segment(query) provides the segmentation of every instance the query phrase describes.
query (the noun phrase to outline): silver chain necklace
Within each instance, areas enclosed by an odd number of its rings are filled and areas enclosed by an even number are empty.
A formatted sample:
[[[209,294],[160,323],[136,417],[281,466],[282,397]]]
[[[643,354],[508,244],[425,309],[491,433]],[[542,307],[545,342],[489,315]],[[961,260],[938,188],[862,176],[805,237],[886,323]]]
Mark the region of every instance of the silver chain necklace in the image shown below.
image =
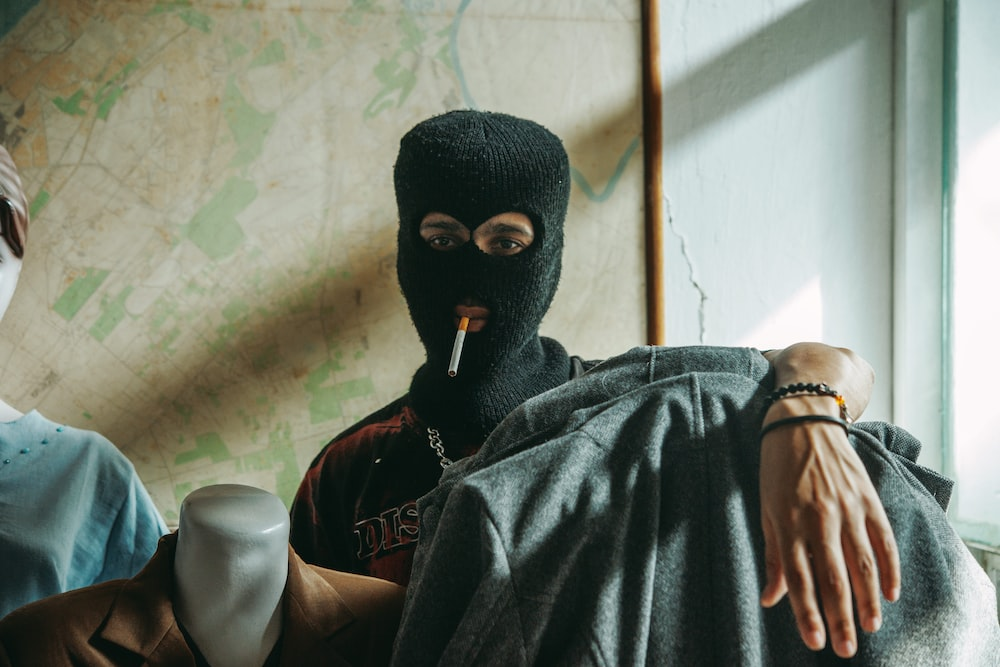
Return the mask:
[[[429,445],[439,458],[442,469],[446,468],[454,462],[445,455],[443,441],[438,431],[435,429],[428,427],[427,429]]]

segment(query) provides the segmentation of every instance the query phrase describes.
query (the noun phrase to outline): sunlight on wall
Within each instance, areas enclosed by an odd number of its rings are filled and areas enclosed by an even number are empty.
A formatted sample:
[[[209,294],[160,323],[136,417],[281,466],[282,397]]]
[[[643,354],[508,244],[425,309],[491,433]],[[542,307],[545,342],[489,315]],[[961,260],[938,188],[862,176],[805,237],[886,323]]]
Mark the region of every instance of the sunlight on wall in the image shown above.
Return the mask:
[[[823,320],[822,293],[820,277],[815,276],[794,293],[781,307],[772,309],[759,325],[740,339],[737,344],[762,349],[782,348],[799,341],[823,341]]]
[[[1000,358],[997,353],[998,334],[1000,330],[1000,300],[996,293],[1000,278],[1000,191],[995,185],[1000,164],[1000,125],[997,125],[964,154],[959,166],[955,191],[954,245],[954,408],[954,468],[957,481],[957,514],[962,521],[993,524],[992,532],[1000,533],[1000,431],[1000,412],[997,408],[996,378],[1000,376]]]

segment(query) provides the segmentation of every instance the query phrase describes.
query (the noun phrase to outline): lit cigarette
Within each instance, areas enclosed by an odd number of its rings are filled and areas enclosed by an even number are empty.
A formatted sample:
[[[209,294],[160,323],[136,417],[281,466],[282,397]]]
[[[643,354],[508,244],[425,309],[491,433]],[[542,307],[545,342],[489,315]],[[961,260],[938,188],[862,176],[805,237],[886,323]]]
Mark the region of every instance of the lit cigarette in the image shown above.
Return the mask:
[[[451,378],[457,375],[459,363],[469,322],[469,317],[461,317],[453,347],[450,363],[448,369],[448,374]]]

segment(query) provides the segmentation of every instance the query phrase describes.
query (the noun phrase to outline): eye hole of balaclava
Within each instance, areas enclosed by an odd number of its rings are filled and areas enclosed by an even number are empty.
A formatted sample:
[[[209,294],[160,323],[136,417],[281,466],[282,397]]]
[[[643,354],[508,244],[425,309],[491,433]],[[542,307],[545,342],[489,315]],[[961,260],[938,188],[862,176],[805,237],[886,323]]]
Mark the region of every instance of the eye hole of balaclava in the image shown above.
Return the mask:
[[[396,271],[413,321],[426,350],[429,363],[446,363],[455,336],[454,307],[466,298],[476,299],[491,310],[489,321],[484,331],[467,337],[461,377],[473,379],[489,373],[516,359],[523,346],[537,338],[537,329],[555,294],[561,268],[562,228],[569,197],[568,159],[558,137],[534,122],[489,112],[456,111],[424,121],[402,138],[394,173],[400,220]],[[474,231],[481,223],[502,212],[522,212],[533,222],[535,238],[523,251],[511,256],[494,256],[483,252],[471,241],[447,253],[430,247],[419,233],[420,220],[431,210],[448,214]]]
[[[406,260],[400,279],[414,321],[430,357],[443,359],[449,355],[455,335],[455,306],[470,299],[491,311],[487,325],[480,334],[467,336],[463,356],[464,377],[473,375],[472,371],[487,372],[491,364],[508,357],[533,337],[551,301],[558,279],[559,265],[546,252],[544,227],[535,223],[535,237],[532,243],[517,254],[506,256],[489,255],[471,241],[454,250],[444,251],[434,249],[418,233],[408,235],[412,252],[405,252]]]

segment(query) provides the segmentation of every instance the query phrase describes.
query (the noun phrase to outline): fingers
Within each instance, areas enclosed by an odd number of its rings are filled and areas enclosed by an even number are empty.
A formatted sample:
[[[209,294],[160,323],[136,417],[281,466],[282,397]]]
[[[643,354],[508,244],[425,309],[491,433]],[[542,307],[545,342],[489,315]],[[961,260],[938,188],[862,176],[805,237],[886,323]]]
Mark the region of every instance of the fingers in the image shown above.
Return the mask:
[[[810,649],[819,650],[829,639],[832,650],[842,658],[852,657],[858,649],[858,628],[865,632],[877,632],[883,623],[880,590],[887,600],[894,601],[899,597],[901,580],[898,550],[885,511],[863,464],[841,431],[818,424],[807,428],[774,430],[761,441],[761,521],[764,533],[766,580],[760,599],[764,607],[774,606],[787,594],[801,638]]]
[[[857,644],[851,583],[838,536],[840,526],[836,526],[836,532],[829,530],[821,546],[816,547],[813,560],[814,574],[829,632],[832,648],[840,658],[851,658],[857,650]]]
[[[787,592],[801,638],[809,649],[819,650],[825,647],[828,629],[832,648],[839,657],[846,658],[852,657],[857,649],[851,581],[840,547],[840,538],[834,534],[838,531],[836,526],[825,538],[814,540],[815,547],[808,547],[804,541],[793,542],[782,550],[783,577],[787,585]],[[869,587],[877,593],[877,580],[873,576]],[[869,560],[874,567],[874,556]]]
[[[865,632],[876,632],[881,626],[881,607],[879,595],[879,581],[875,557],[870,546],[868,535],[861,536],[845,533],[844,538],[843,550],[857,607],[859,622]]]
[[[810,560],[805,545],[796,542],[783,552],[785,568],[784,575],[787,583],[788,595],[800,635],[807,647],[813,650],[820,650],[826,645],[826,635],[823,620],[816,602],[815,593],[815,584]]]
[[[894,534],[883,509],[881,503],[876,503],[876,515],[869,519],[868,528],[869,539],[874,548],[880,575],[881,590],[886,599],[892,603],[899,599],[901,587],[901,573],[898,549],[894,538]]]
[[[892,601],[898,598],[900,586],[898,556],[892,532],[880,504],[876,503],[869,508],[870,521],[856,528],[848,521],[839,521],[835,513],[818,510],[811,518],[812,528],[804,532],[812,536],[781,550],[780,557],[789,598],[801,637],[809,648],[817,650],[825,645],[824,626],[834,652],[841,658],[850,658],[857,652],[858,642],[855,617],[856,604],[858,624],[866,632],[877,632],[882,624],[880,588],[895,592],[895,597],[885,596]],[[771,579],[769,562],[769,584]]]
[[[881,503],[873,490],[862,502],[865,512],[863,525],[845,525],[843,532],[843,552],[856,602],[859,624],[865,632],[878,632],[882,623],[880,590],[891,603],[899,598],[901,583],[899,558],[893,532]]]
[[[765,546],[766,583],[760,600],[762,606],[769,608],[778,603],[786,595],[787,589],[781,559],[774,528],[771,522],[765,517],[763,521],[763,527]]]
[[[811,650],[820,650],[825,646],[826,638],[824,623],[818,608],[814,592],[815,588],[810,560],[804,542],[798,539],[784,540],[782,532],[776,529],[765,511],[761,519],[765,541],[766,584],[761,596],[761,606],[771,607],[779,602],[787,592],[801,639]]]

